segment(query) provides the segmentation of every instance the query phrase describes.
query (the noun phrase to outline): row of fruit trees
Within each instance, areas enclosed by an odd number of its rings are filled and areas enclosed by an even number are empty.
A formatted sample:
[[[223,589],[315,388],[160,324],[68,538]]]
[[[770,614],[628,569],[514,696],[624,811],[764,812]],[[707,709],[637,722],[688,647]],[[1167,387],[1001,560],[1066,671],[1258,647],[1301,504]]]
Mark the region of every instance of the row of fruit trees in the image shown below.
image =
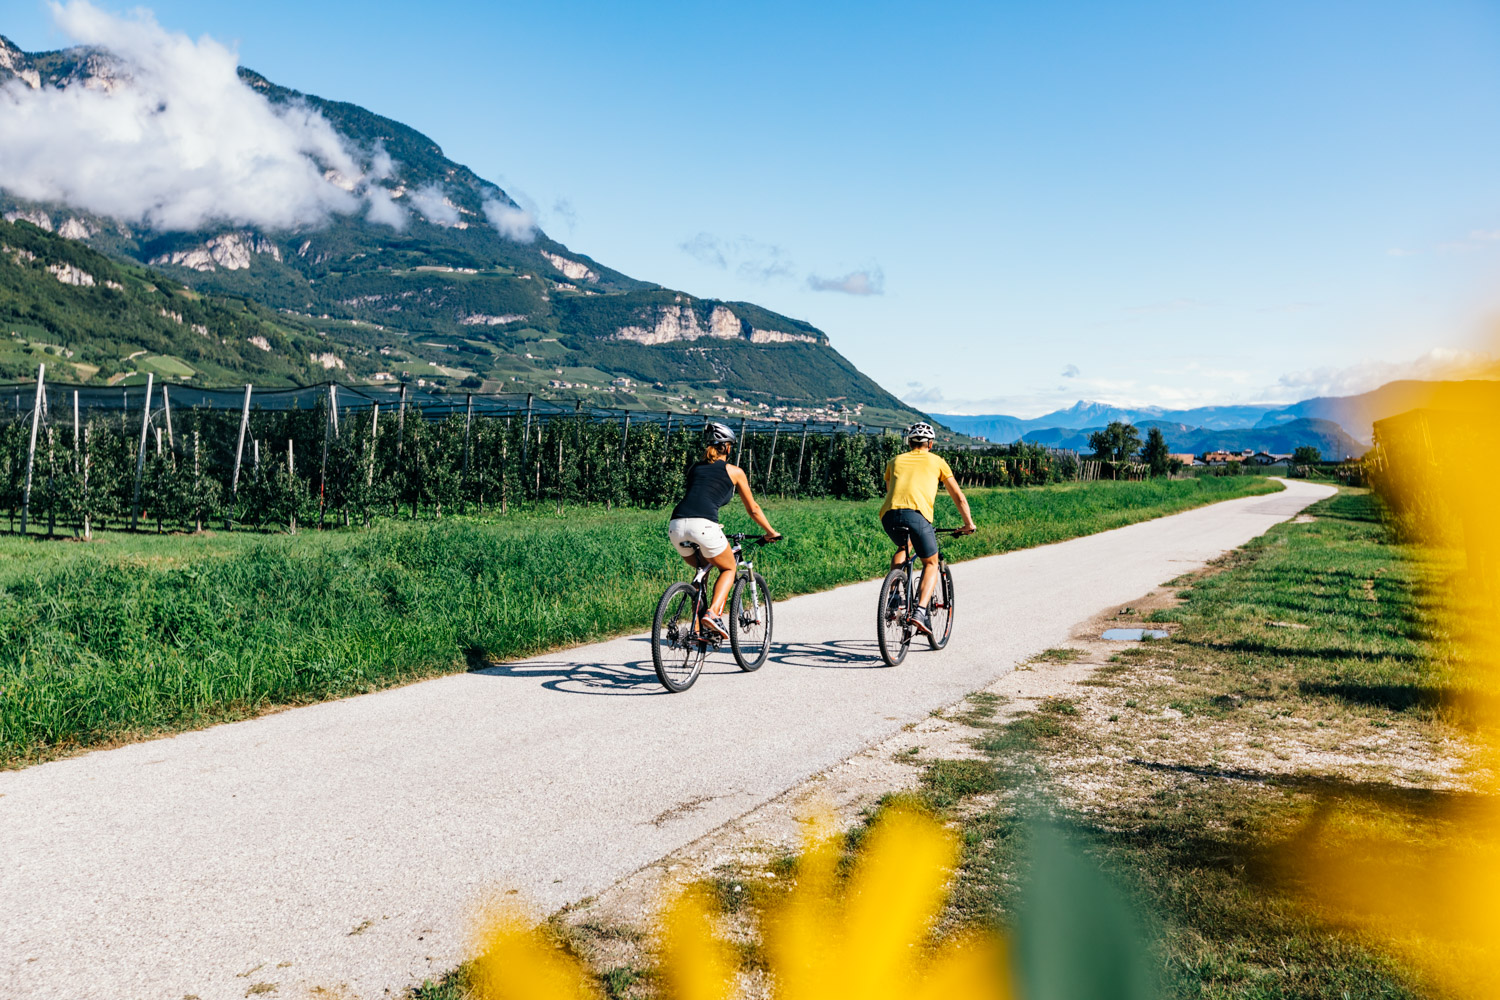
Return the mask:
[[[588,505],[654,508],[670,505],[681,491],[684,469],[701,455],[701,415],[675,415],[667,421],[580,413],[480,415],[468,411],[425,414],[421,407],[340,407],[336,392],[321,394],[311,408],[269,410],[248,405],[243,412],[202,406],[172,409],[165,394],[151,393],[149,409],[81,412],[68,406],[65,388],[0,426],[0,506],[9,512],[8,530],[78,533],[111,527],[195,530],[213,524],[261,529],[366,524],[378,516],[423,517]],[[895,433],[850,433],[850,428],[790,424],[746,432],[733,459],[748,471],[755,491],[775,496],[868,499],[883,494],[883,466],[904,447]],[[1035,446],[1015,446],[943,452],[965,486],[1035,485],[1075,475],[1068,458]]]

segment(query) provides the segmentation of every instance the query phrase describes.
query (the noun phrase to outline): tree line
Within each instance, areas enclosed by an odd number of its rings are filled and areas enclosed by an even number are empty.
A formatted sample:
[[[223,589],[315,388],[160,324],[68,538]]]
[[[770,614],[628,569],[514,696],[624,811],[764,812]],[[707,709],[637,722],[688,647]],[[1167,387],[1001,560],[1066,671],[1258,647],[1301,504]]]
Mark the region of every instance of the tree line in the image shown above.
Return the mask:
[[[313,409],[251,410],[240,442],[241,413],[211,408],[156,410],[144,425],[140,410],[81,415],[75,429],[71,410],[37,420],[34,454],[31,414],[0,426],[0,507],[8,511],[8,529],[88,534],[107,527],[194,531],[212,525],[266,530],[369,523],[375,517],[438,518],[455,513],[509,513],[514,510],[579,506],[665,507],[680,495],[685,468],[700,457],[702,417],[675,415],[667,422],[579,416],[471,415],[461,411],[427,420],[419,407],[342,409],[335,415],[324,396]],[[798,423],[746,434],[733,459],[748,471],[755,491],[772,496],[868,499],[882,495],[884,464],[905,447],[897,435],[808,430]],[[1028,486],[1076,477],[1074,458],[1034,445],[1020,444],[942,453],[965,486]]]

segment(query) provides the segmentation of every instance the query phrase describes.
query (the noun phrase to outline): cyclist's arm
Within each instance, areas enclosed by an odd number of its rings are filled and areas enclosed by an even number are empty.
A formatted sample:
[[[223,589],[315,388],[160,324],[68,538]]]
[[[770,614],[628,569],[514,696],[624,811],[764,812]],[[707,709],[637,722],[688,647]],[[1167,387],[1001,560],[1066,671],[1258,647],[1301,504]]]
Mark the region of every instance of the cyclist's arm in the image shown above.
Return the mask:
[[[728,473],[751,519],[762,528],[768,537],[779,537],[779,533],[773,528],[759,505],[754,498],[747,478],[743,471],[738,466],[729,466]]]
[[[977,529],[971,513],[969,504],[955,477],[949,476],[943,478],[943,485],[946,490],[959,510],[963,519],[965,531],[971,532]]]

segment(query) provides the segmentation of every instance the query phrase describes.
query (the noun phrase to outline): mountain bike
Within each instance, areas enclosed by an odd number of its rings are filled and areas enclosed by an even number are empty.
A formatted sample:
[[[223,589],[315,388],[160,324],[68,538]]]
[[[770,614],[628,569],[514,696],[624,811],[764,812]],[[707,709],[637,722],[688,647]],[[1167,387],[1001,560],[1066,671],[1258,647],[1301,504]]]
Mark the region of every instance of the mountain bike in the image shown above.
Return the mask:
[[[651,641],[653,663],[660,682],[673,693],[686,691],[698,678],[708,651],[719,649],[723,637],[700,628],[701,619],[708,611],[712,587],[706,582],[711,566],[700,556],[698,569],[691,582],[677,582],[667,588],[658,604],[653,623]],[[728,609],[729,642],[736,664],[745,672],[755,671],[763,665],[769,653],[773,620],[772,604],[764,577],[755,571],[753,560],[741,558],[747,540],[762,546],[778,539],[736,534],[729,537],[737,563]]]
[[[921,588],[921,571],[914,571],[913,566],[921,564],[915,559],[910,534],[908,530],[904,535],[905,560],[901,565],[890,570],[880,588],[877,612],[877,635],[881,657],[888,666],[897,666],[903,661],[918,630],[910,621],[914,603]],[[926,639],[933,650],[943,649],[950,640],[953,622],[954,588],[950,569],[940,551],[938,569],[940,578],[928,608],[932,632]],[[935,529],[938,534],[958,535],[964,533],[962,528]]]

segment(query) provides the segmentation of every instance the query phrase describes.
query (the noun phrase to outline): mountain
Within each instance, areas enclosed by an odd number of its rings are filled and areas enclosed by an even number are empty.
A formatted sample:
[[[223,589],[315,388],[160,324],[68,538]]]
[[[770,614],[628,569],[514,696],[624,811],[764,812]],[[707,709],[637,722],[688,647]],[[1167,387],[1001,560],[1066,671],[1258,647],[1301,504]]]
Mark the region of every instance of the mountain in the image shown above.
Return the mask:
[[[1269,413],[1280,409],[1276,404],[1256,404],[1209,406],[1177,410],[1158,407],[1120,407],[1095,401],[1079,401],[1072,406],[1033,418],[1018,418],[1005,415],[983,415],[931,414],[936,418],[961,433],[983,436],[992,441],[1013,441],[1030,431],[1057,428],[1099,428],[1115,420],[1140,425],[1143,421],[1160,420],[1217,430],[1224,430],[1255,426]]]
[[[175,380],[198,378],[207,385],[248,379],[265,383],[315,382],[330,372],[373,372],[374,363],[339,345],[331,344],[310,326],[247,300],[207,297],[140,265],[122,262],[30,224],[0,222],[0,380],[34,376],[39,362],[47,364],[53,381],[106,382],[127,372],[150,372]]]
[[[1317,447],[1328,459],[1362,455],[1369,447],[1352,438],[1338,425],[1324,419],[1298,418],[1274,427],[1219,430],[1189,426],[1180,423],[1147,420],[1136,424],[1143,432],[1153,426],[1161,429],[1171,452],[1197,455],[1220,450],[1236,452],[1248,449],[1286,455],[1302,445]],[[1092,428],[1052,428],[1026,432],[1025,440],[1051,447],[1089,452],[1088,434],[1103,429],[1103,425]]]
[[[504,190],[448,158],[430,137],[355,105],[298,93],[240,67],[239,80],[277,109],[326,119],[342,148],[362,156],[361,187],[319,159],[327,181],[367,200],[368,210],[334,211],[318,222],[275,228],[225,224],[183,231],[83,210],[70,202],[23,200],[0,184],[0,214],[9,222],[27,222],[122,262],[144,266],[212,302],[264,306],[257,314],[323,339],[353,377],[421,378],[438,384],[590,398],[601,403],[635,403],[795,417],[857,414],[867,422],[903,422],[916,414],[837,353],[821,329],[750,303],[702,299],[627,276],[548,237]],[[0,83],[19,95],[49,87],[109,92],[132,84],[131,67],[98,48],[27,54],[0,36]],[[96,296],[83,294],[53,317],[45,337],[101,364],[96,374],[78,367],[77,378],[102,379],[129,369],[130,350],[111,360],[86,313]],[[237,349],[218,363],[175,355],[200,383],[229,375],[269,377],[266,358]],[[301,344],[269,338],[282,381],[306,377]],[[226,347],[241,331],[211,325],[209,333]],[[11,316],[42,307],[25,299],[8,303]],[[146,347],[117,337],[118,349]]]
[[[1471,411],[1500,406],[1500,380],[1428,381],[1403,380],[1385,384],[1372,391],[1348,397],[1316,397],[1267,413],[1256,426],[1267,427],[1300,418],[1312,417],[1335,422],[1362,441],[1369,442],[1372,438],[1374,421],[1416,408],[1428,408]]]
[[[1240,450],[1246,446],[1275,453],[1288,452],[1301,443],[1316,446],[1327,455],[1359,455],[1370,448],[1373,422],[1418,407],[1470,411],[1500,408],[1500,380],[1479,379],[1463,381],[1395,381],[1356,396],[1313,398],[1289,405],[1263,404],[1211,406],[1177,410],[1154,407],[1128,408],[1086,400],[1030,420],[1003,415],[931,414],[935,418],[959,433],[983,437],[989,441],[1008,442],[1020,439],[1065,448],[1086,449],[1087,434],[1117,420],[1141,427],[1160,426],[1174,451]]]

